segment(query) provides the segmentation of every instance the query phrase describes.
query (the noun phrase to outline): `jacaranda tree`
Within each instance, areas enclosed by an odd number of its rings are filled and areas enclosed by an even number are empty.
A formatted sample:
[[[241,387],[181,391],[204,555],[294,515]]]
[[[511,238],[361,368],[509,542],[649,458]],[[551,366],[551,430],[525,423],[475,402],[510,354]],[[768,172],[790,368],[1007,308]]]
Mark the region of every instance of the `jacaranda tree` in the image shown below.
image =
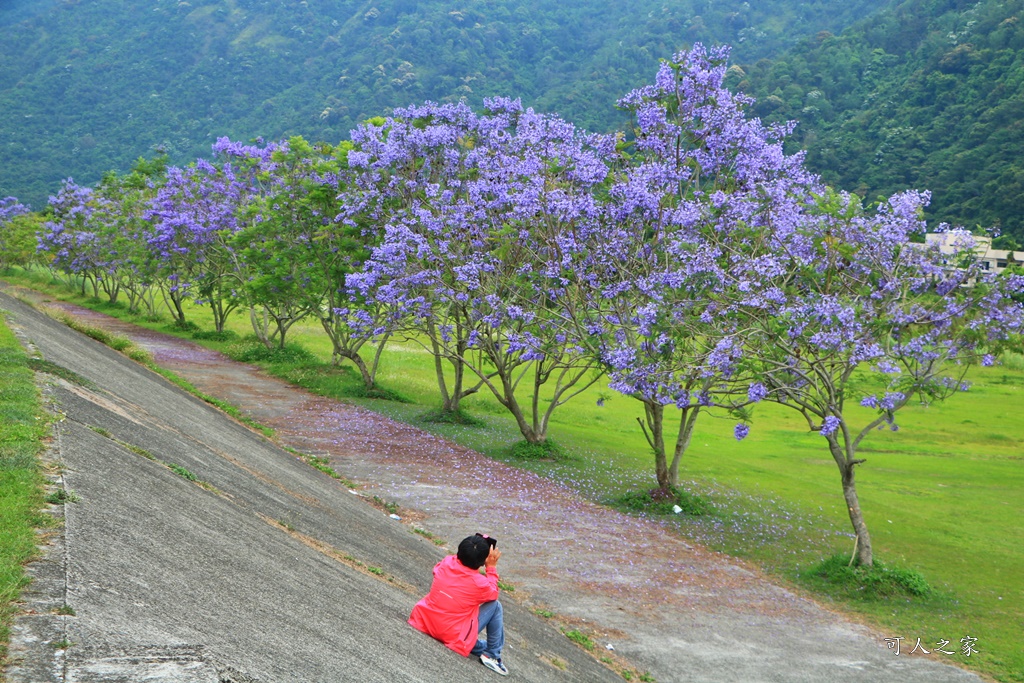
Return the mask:
[[[872,210],[865,210],[857,197],[829,191],[817,198],[788,244],[783,265],[790,274],[772,305],[745,309],[751,369],[762,380],[762,397],[800,412],[811,431],[819,432],[839,470],[843,493],[855,535],[855,558],[861,565],[873,564],[870,535],[856,495],[855,468],[867,461],[858,454],[862,441],[878,428],[897,429],[896,414],[911,402],[927,404],[945,399],[966,388],[965,375],[974,364],[989,365],[1004,345],[1019,337],[1024,323],[1024,309],[1018,298],[1024,290],[1024,276],[998,277],[982,270],[976,258],[975,243],[969,232],[957,232],[945,252],[910,241],[927,228],[921,217],[928,194],[915,192],[898,193]]]
[[[237,159],[228,154],[228,161],[216,164],[203,159],[188,167],[168,169],[166,182],[153,201],[147,217],[154,224],[149,245],[162,265],[171,312],[179,324],[185,324],[184,301],[189,297],[211,306],[216,331],[223,331],[226,318],[238,304],[239,272],[229,241],[239,229],[238,213],[255,191],[257,167],[237,165]],[[213,148],[218,154],[222,145],[230,148],[231,142],[223,138]],[[262,149],[265,155],[271,152],[270,147]]]
[[[51,220],[46,223],[39,236],[39,250],[47,254],[51,268],[68,274],[70,284],[77,280],[83,296],[86,292],[86,284],[90,285],[94,297],[98,298],[101,289],[107,292],[111,302],[116,301],[119,289],[114,274],[116,267],[104,235],[111,215],[120,209],[90,188],[78,185],[69,177],[63,183],[58,195],[50,197]]]
[[[350,221],[359,216],[364,224],[383,226],[370,260],[347,278],[348,286],[366,300],[395,313],[391,327],[432,354],[443,420],[461,419],[461,400],[479,391],[484,382],[469,379],[467,361],[472,353],[482,360],[481,351],[470,348],[469,341],[472,326],[469,308],[463,301],[449,305],[437,300],[438,290],[424,270],[417,267],[417,259],[426,254],[424,225],[429,223],[432,216],[445,213],[447,204],[458,201],[468,169],[469,140],[474,136],[478,116],[464,103],[440,106],[430,104],[398,110],[392,117],[369,120],[351,133],[356,148],[348,155],[353,184],[343,203],[345,211],[338,219]],[[469,241],[450,245],[469,249]],[[453,262],[461,260],[459,253],[450,253]]]
[[[788,128],[766,126],[744,114],[749,101],[723,87],[728,53],[724,48],[708,51],[699,45],[661,64],[655,83],[627,94],[618,104],[633,114],[634,130],[619,145],[620,161],[604,202],[604,222],[576,243],[567,276],[577,283],[565,314],[579,343],[591,349],[608,367],[613,388],[640,401],[645,409],[640,424],[654,454],[657,483],[662,495],[671,495],[678,484],[678,470],[700,411],[715,405],[736,411],[758,397],[755,382],[739,362],[744,354],[742,307],[770,294],[764,273],[781,274],[776,264],[783,234],[814,186],[814,178],[801,167],[802,157],[786,155],[781,147]],[[671,453],[665,433],[665,413],[674,408],[679,410],[679,427]]]
[[[513,416],[527,443],[546,443],[549,420],[555,410],[596,380],[595,363],[553,323],[554,303],[563,290],[557,247],[579,223],[596,220],[598,209],[591,189],[608,175],[604,159],[611,150],[611,140],[582,135],[569,123],[522,108],[518,101],[498,99],[485,101],[485,115],[477,117],[460,105],[402,111],[415,121],[408,139],[416,144],[451,138],[459,151],[430,157],[438,181],[422,184],[423,191],[406,210],[394,213],[372,263],[373,274],[388,284],[379,290],[409,303],[441,356],[456,359],[478,379]],[[393,144],[398,137],[392,128],[386,140]]]

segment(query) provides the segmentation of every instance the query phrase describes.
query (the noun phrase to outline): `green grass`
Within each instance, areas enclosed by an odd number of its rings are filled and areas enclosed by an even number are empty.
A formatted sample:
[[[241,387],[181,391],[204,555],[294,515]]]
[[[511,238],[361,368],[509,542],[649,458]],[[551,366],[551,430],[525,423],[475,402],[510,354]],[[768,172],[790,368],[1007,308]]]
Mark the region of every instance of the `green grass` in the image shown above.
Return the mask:
[[[419,421],[426,423],[484,427],[486,426],[486,422],[469,414],[464,410],[460,409],[453,411],[446,411],[439,408],[426,411],[418,416]]]
[[[376,495],[372,496],[372,503],[380,509],[391,514],[397,514],[400,508],[398,504],[394,502],[387,501]]]
[[[331,477],[350,489],[356,488],[357,484],[353,481],[343,476],[331,467],[329,458],[306,454],[288,446],[284,446],[283,448],[297,457],[299,460]]]
[[[438,546],[445,546],[445,541],[429,531],[416,527],[412,527],[411,532],[421,536],[429,540]]]
[[[197,476],[192,472],[183,466],[172,463],[165,463],[168,469],[189,481],[193,482],[197,482],[198,480]]]
[[[24,352],[0,314],[0,671],[5,664],[12,620],[17,611],[15,602],[28,581],[22,566],[37,553],[35,528],[49,524],[49,518],[41,513],[44,504],[43,481],[36,458],[47,429],[32,371]]]
[[[849,557],[853,546],[837,469],[819,435],[810,433],[794,412],[770,405],[756,407],[751,435],[740,443],[732,437],[733,421],[722,415],[702,415],[681,468],[681,490],[708,504],[703,515],[668,515],[642,509],[630,514],[654,515],[686,536],[718,550],[756,562],[772,574],[805,587],[846,610],[865,615],[885,634],[933,644],[941,638],[957,643],[964,636],[978,637],[976,655],[944,657],[1005,681],[1024,681],[1024,652],[1019,643],[1024,614],[1024,495],[1024,365],[1020,356],[1008,355],[1004,365],[971,371],[972,390],[938,405],[909,407],[899,414],[900,432],[878,431],[864,440],[861,456],[868,460],[857,469],[858,490],[877,558],[887,567],[917,571],[934,590],[929,596],[849,596],[840,588],[815,579],[809,571],[837,553]],[[613,393],[601,382],[555,413],[550,430],[565,457],[515,457],[511,448],[522,439],[514,423],[492,397],[482,392],[465,399],[461,408],[473,423],[425,421],[422,414],[438,405],[431,357],[413,342],[391,344],[383,357],[379,377],[383,388],[398,388],[409,403],[358,398],[359,378],[351,368],[330,366],[330,343],[315,323],[298,323],[289,334],[290,346],[308,353],[285,361],[257,360],[267,371],[324,395],[342,398],[445,437],[497,459],[563,482],[591,499],[612,504],[654,488],[653,459],[634,419],[643,413],[640,403]],[[242,338],[250,333],[247,318],[236,313],[227,326]],[[209,311],[191,307],[188,314],[211,329]],[[219,351],[240,343],[208,340],[201,343]],[[132,319],[143,326],[164,330],[167,324]],[[126,318],[125,312],[93,303],[89,305]],[[32,274],[22,281],[47,286]]]
[[[67,490],[63,488],[59,488],[45,497],[45,501],[49,504],[54,505],[62,505],[66,503],[76,503],[81,501],[80,497],[72,490]]]
[[[584,633],[576,629],[563,629],[563,634],[569,639],[584,649],[592,652],[595,648],[595,644],[593,640]]]

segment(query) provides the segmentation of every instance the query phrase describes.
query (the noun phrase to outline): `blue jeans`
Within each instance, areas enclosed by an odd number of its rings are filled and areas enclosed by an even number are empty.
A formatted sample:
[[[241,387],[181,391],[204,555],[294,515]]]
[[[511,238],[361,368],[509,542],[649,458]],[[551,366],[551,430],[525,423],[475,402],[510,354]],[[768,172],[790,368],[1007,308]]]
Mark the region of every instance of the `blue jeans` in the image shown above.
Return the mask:
[[[486,642],[478,639],[470,654],[476,656],[483,654],[495,659],[500,659],[504,641],[503,618],[503,609],[501,603],[496,600],[481,604],[479,611],[479,632],[487,631]]]

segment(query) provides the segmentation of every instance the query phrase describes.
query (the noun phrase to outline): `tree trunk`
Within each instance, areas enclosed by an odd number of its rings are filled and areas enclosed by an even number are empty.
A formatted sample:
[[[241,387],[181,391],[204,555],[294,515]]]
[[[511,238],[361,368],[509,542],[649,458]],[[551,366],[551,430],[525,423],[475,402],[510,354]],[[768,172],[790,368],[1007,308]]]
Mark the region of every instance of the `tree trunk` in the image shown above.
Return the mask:
[[[236,305],[231,303],[225,304],[224,300],[219,296],[220,292],[217,291],[215,296],[211,297],[210,302],[211,309],[214,317],[215,329],[218,333],[223,332],[225,327],[226,321],[231,312],[235,309]]]
[[[377,347],[374,352],[373,360],[370,369],[370,376],[373,383],[375,386],[376,376],[380,366],[380,361],[385,347],[391,333],[387,331],[377,343]]]
[[[286,345],[286,334],[292,323],[283,324],[281,321],[277,321],[277,329],[279,337],[278,349],[284,349]]]
[[[689,446],[696,421],[700,410],[700,406],[691,406],[681,410],[679,430],[674,448],[671,463],[668,459],[664,431],[665,419],[664,415],[665,405],[642,398],[635,397],[644,404],[645,414],[644,418],[636,418],[653,453],[655,460],[655,472],[659,490],[669,496],[678,486],[678,475],[680,462]]]
[[[184,298],[180,290],[176,290],[170,291],[169,288],[161,287],[161,292],[175,321],[179,325],[184,325],[186,321],[185,314],[182,306]]]
[[[859,461],[848,459],[842,447],[834,435],[827,436],[832,455],[840,470],[844,497],[855,536],[855,561],[862,566],[873,566],[873,556],[870,536],[860,507],[855,484],[855,467]]]
[[[637,397],[644,405],[645,414],[643,419],[637,418],[646,440],[651,448],[655,459],[655,472],[659,490],[669,493],[675,485],[667,460],[664,437],[664,406],[656,402]]]
[[[434,327],[432,322],[430,322],[429,332],[431,340],[433,354],[436,379],[442,400],[442,411],[448,413],[453,413],[457,411],[460,399],[459,392],[460,376],[458,366],[455,361],[451,361],[456,370],[454,391],[449,393],[444,373],[444,369],[442,355],[436,340]]]
[[[531,444],[543,444],[546,440],[546,434],[535,429],[526,418],[520,405],[516,399],[511,379],[503,371],[500,375],[502,382],[502,395],[499,400],[513,416],[524,440]]]
[[[263,307],[262,316],[257,313],[255,306],[249,306],[250,316],[250,321],[256,337],[267,349],[272,349],[274,336],[269,334],[269,314],[265,307]]]
[[[844,496],[848,509],[851,522],[855,533],[856,561],[860,566],[873,566],[873,556],[870,536],[860,508],[854,480],[854,466],[850,465],[842,478]]]
[[[514,398],[506,407],[512,414],[516,421],[524,440],[531,444],[543,444],[546,440],[546,432],[535,429],[526,419],[520,406]]]
[[[130,282],[124,287],[128,301],[128,310],[129,314],[139,314],[139,304],[141,303],[142,291],[139,287]]]
[[[682,457],[688,448],[691,440],[693,430],[700,410],[700,406],[694,405],[681,409],[680,425],[672,460],[668,469],[668,477],[673,488],[678,487],[678,476],[679,466]]]
[[[340,350],[336,349],[335,353],[349,360],[356,366],[359,371],[366,389],[375,389],[375,381],[373,376],[370,372],[365,362],[358,353],[347,349]]]
[[[431,341],[431,348],[434,358],[435,373],[442,401],[442,412],[450,414],[458,413],[462,398],[476,391],[464,392],[465,364],[461,356],[465,351],[464,345],[461,341],[455,346],[459,355],[455,357],[447,356],[441,348],[437,340],[436,326],[432,320],[428,322],[428,335]],[[446,359],[453,367],[453,378],[450,390],[446,379],[443,364]]]
[[[648,441],[654,453],[655,461],[655,471],[659,489],[667,493],[675,486],[675,480],[668,465],[664,436],[664,405],[645,400],[645,420],[652,433]]]
[[[120,283],[111,276],[104,277],[100,280],[103,291],[107,294],[109,303],[114,304],[116,303],[120,292]]]

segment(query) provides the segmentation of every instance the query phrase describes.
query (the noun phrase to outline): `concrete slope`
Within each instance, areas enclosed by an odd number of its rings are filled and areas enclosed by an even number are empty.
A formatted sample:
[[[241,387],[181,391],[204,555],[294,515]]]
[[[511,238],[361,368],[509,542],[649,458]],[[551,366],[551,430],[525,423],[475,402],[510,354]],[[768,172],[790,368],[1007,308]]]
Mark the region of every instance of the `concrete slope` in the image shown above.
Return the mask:
[[[64,417],[56,426],[52,457],[60,464],[64,488],[80,499],[64,506],[63,532],[53,535],[44,560],[32,566],[36,579],[26,595],[28,613],[16,622],[8,678],[11,683],[147,681],[244,682],[434,681],[496,677],[471,658],[462,658],[404,623],[413,604],[429,587],[431,568],[445,553],[321,473],[139,365],[2,294],[0,302],[22,340],[49,361],[74,371],[82,380],[48,377],[45,392]],[[621,680],[525,609],[505,598],[508,639],[505,657],[515,681],[606,681]],[[75,616],[55,614],[66,603]]]

